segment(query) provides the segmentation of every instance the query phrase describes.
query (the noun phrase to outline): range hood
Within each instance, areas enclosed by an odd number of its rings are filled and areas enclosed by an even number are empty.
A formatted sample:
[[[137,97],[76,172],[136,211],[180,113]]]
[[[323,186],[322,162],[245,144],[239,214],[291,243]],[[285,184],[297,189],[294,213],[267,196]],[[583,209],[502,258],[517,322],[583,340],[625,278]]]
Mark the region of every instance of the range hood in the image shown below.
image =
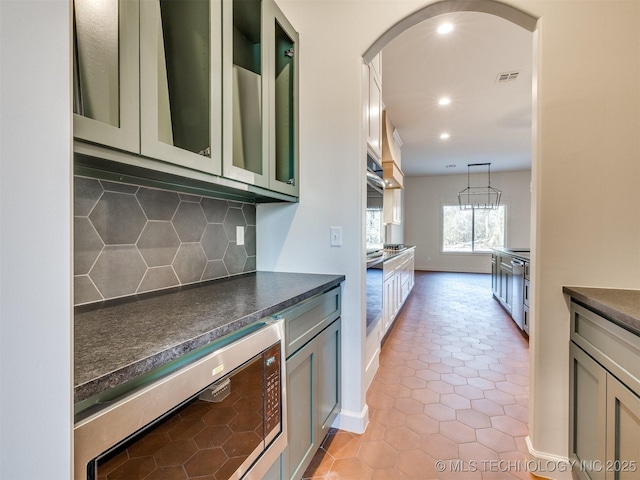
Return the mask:
[[[393,126],[385,109],[383,110],[382,123],[382,155],[383,177],[387,188],[403,188],[403,181],[404,175],[400,167],[402,142],[399,135]]]

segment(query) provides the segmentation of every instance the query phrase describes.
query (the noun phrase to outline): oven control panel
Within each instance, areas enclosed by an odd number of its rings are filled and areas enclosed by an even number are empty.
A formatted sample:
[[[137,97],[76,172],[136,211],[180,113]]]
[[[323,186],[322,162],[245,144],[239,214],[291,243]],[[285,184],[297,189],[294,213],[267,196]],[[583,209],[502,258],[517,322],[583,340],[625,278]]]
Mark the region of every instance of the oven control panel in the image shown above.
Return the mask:
[[[281,347],[279,343],[273,345],[263,352],[264,376],[264,408],[265,416],[264,420],[265,436],[279,425],[281,420]]]

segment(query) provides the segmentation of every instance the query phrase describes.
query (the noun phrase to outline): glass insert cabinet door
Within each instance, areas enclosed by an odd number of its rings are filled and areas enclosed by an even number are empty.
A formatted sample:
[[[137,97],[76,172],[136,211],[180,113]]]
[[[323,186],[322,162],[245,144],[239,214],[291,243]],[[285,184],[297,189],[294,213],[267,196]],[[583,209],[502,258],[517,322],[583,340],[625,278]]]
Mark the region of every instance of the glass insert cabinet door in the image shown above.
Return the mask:
[[[297,34],[272,0],[223,0],[223,91],[227,92],[223,100],[224,135],[223,172],[225,176],[292,195],[298,195],[298,99],[298,78],[296,54]]]
[[[140,44],[141,154],[197,170],[220,175],[221,171],[221,42],[220,34],[221,10],[220,2],[215,0],[145,0],[140,2]]]
[[[74,134],[76,138],[214,174],[221,174],[221,5],[219,0],[74,0]]]
[[[74,0],[73,7],[74,59],[73,63],[74,127],[74,136],[80,139],[136,153],[140,151],[139,134],[139,96],[138,33],[139,11],[137,2],[113,0]]]
[[[268,34],[273,40],[272,57],[269,61],[269,76],[272,87],[269,92],[270,130],[270,136],[271,142],[269,147],[270,171],[270,188],[293,195],[298,195],[298,160],[299,156],[298,141],[298,34],[279,9],[274,3],[270,1],[268,9],[269,13]]]

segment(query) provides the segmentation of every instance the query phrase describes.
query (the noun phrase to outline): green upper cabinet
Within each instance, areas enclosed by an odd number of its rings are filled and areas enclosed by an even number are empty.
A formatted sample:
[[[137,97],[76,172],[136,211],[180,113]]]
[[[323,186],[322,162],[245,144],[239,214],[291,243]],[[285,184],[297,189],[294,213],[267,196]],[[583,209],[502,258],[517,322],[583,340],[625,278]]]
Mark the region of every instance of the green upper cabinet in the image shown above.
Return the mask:
[[[298,196],[297,62],[296,58],[297,34],[272,0],[223,0],[223,88],[226,93],[223,102],[224,134],[223,175],[236,180],[294,196]]]
[[[74,45],[73,73],[74,113],[74,136],[85,141],[106,145],[119,149],[136,153],[140,153],[139,118],[139,64],[138,60],[139,30],[139,10],[137,2],[112,0],[98,2],[90,0],[75,0],[73,13]]]
[[[141,154],[194,169],[215,174],[221,174],[221,39],[220,35],[221,13],[219,0],[142,0],[140,4],[140,46]]]
[[[250,199],[295,201],[299,195],[297,33],[272,0],[84,0],[74,0],[74,125],[75,149],[80,167],[110,174],[126,174],[145,180],[234,194]]]
[[[74,135],[78,139],[213,174],[221,174],[221,73],[220,2],[215,0],[102,0],[74,0],[74,44],[76,48],[74,76]]]

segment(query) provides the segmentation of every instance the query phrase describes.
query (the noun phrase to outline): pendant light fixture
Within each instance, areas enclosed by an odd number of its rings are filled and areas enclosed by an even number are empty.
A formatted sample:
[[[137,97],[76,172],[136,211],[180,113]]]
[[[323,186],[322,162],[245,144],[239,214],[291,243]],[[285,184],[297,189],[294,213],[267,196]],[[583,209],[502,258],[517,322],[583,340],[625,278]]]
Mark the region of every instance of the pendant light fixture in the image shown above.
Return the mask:
[[[491,186],[490,179],[490,163],[478,163],[474,164],[468,164],[468,187],[458,193],[459,205],[461,210],[474,209],[497,209],[499,205],[502,192]],[[476,168],[479,167],[487,167],[487,186],[471,186],[470,176],[471,174],[471,168]]]

